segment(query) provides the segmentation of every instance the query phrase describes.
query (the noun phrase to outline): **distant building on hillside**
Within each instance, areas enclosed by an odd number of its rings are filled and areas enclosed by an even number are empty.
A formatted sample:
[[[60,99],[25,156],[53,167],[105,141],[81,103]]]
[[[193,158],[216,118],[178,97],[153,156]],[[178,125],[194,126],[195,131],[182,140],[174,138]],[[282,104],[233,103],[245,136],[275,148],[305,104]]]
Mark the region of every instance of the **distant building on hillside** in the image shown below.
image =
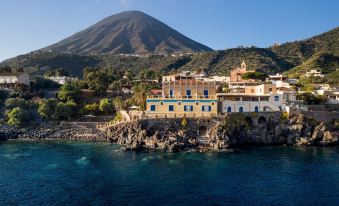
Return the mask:
[[[65,85],[64,84],[73,82],[78,80],[78,78],[74,78],[63,76],[52,76],[48,77],[45,77],[45,78],[53,81],[61,85]]]
[[[307,77],[311,77],[311,76],[323,78],[324,76],[321,72],[320,70],[313,70],[306,72],[305,76]]]
[[[29,76],[28,74],[23,72],[24,73],[4,73],[0,74],[0,88],[13,89],[17,86],[29,86],[30,84]]]

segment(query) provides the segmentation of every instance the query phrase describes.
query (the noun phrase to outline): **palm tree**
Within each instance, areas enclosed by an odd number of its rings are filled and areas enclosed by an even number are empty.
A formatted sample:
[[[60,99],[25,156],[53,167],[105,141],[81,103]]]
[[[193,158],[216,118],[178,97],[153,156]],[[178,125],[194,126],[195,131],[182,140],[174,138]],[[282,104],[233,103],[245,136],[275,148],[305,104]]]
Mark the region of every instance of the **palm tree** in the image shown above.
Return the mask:
[[[145,110],[146,108],[146,102],[147,92],[146,85],[140,84],[133,86],[133,97],[132,97],[136,105],[139,106],[141,110]]]

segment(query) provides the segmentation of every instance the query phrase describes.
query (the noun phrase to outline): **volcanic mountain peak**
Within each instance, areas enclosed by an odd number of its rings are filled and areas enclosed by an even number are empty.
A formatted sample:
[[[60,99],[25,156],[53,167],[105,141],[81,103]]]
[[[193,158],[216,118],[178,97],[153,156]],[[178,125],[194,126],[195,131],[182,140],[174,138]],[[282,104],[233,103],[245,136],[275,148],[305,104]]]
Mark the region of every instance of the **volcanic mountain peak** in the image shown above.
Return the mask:
[[[211,51],[212,49],[192,40],[156,19],[140,11],[128,11],[113,15],[104,19],[90,27],[42,50],[52,50],[58,52],[88,54],[118,54],[122,53],[127,54],[166,54],[176,52]]]

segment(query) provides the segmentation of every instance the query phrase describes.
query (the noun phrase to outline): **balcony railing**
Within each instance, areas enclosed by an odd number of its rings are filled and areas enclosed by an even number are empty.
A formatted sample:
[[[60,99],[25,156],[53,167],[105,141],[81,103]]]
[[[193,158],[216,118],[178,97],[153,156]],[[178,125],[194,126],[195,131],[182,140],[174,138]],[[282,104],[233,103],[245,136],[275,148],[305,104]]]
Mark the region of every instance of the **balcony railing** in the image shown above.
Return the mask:
[[[166,95],[149,95],[148,94],[147,99],[217,99],[217,96],[215,95],[172,95],[174,96]]]

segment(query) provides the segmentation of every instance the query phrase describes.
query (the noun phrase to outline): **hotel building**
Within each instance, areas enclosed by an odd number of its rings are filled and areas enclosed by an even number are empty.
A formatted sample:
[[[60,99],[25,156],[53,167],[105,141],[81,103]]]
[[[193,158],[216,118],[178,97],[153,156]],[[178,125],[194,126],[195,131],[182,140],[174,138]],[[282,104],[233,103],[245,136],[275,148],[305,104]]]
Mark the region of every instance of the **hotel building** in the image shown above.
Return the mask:
[[[164,76],[162,80],[162,95],[152,95],[147,97],[146,104],[146,113],[148,116],[167,117],[180,117],[184,116],[189,117],[197,117],[210,116],[217,115],[218,111],[217,99],[216,94],[216,84],[213,82],[207,82],[197,79],[194,76],[173,75],[169,76]]]

